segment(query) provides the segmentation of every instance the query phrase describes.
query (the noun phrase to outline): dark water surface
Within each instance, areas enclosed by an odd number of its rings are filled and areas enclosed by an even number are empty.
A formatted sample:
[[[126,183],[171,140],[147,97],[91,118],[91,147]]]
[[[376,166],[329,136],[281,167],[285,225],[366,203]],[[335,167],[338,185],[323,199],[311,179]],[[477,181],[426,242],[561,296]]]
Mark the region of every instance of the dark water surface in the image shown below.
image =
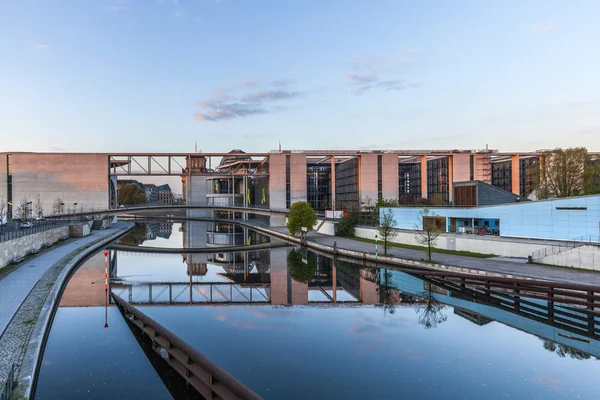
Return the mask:
[[[599,399],[600,343],[594,338],[585,337],[485,304],[477,304],[400,271],[365,269],[312,254],[299,258],[287,247],[264,252],[231,256],[219,255],[188,255],[110,254],[114,271],[111,290],[132,303],[265,398],[274,399]],[[152,365],[153,353],[143,350],[114,304],[105,309],[103,256],[99,254],[86,262],[71,278],[52,326],[45,351],[35,397],[41,399],[157,399],[183,396],[174,387],[164,371]],[[177,223],[168,237],[152,235],[142,245],[161,247],[182,247],[182,241],[194,242]],[[229,285],[211,289],[209,282]],[[169,287],[178,297],[167,295]]]

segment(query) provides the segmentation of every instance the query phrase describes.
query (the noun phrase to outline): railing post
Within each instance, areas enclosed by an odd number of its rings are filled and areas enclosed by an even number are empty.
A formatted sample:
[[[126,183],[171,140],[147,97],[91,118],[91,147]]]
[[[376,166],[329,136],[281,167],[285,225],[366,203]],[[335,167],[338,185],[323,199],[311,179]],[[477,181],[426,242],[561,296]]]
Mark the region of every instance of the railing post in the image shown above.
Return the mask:
[[[520,311],[520,293],[519,286],[518,282],[514,282],[514,290],[513,288],[515,302],[514,307],[516,312]]]
[[[550,287],[549,290],[548,297],[549,295],[548,306],[548,317],[551,323],[552,322],[554,321],[554,287]]]

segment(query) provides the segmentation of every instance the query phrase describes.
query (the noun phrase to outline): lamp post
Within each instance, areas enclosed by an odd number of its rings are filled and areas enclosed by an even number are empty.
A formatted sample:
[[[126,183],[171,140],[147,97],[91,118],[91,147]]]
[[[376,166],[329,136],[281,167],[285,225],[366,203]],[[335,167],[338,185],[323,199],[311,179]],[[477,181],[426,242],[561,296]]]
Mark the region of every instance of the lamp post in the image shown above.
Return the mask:
[[[378,236],[376,233],[375,238],[375,248],[376,264],[378,261]]]

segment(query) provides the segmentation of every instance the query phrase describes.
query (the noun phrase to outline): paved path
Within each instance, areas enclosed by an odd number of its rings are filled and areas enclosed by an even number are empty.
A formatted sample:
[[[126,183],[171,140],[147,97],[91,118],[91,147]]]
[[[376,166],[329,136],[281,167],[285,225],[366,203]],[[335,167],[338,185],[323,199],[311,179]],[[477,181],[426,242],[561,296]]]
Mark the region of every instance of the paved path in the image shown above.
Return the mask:
[[[518,263],[513,260],[501,260],[490,258],[480,258],[438,253],[433,253],[432,260],[447,265],[479,270],[516,275],[533,278],[581,284],[600,285],[600,272],[585,271],[583,270]],[[310,231],[308,235],[308,240],[327,246],[333,246],[334,241],[337,242],[337,248],[342,249],[374,253],[374,244],[346,238],[326,235]],[[420,260],[427,256],[424,251],[394,247],[390,247],[387,252],[396,257],[415,260]],[[287,229],[283,227],[271,228],[272,229],[281,232],[287,233]],[[379,249],[383,253],[381,243]]]
[[[64,257],[81,247],[113,234],[127,225],[122,222],[113,225],[111,228],[99,231],[92,231],[91,235],[83,238],[74,239],[70,239],[68,243],[49,250],[40,255],[25,261],[16,269],[7,276],[0,280],[0,338],[13,317],[18,310],[25,299],[40,279],[49,268]]]

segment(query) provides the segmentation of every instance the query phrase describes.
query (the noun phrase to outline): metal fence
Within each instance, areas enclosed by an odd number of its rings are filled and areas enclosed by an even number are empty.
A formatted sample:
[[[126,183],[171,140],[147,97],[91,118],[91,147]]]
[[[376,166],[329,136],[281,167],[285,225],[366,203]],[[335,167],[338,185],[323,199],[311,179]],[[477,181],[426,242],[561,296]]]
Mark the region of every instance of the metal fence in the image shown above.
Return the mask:
[[[591,235],[583,235],[571,240],[544,248],[533,252],[532,255],[532,260],[536,261],[552,255],[560,253],[567,250],[579,247],[585,245],[600,245],[600,237]]]
[[[0,242],[16,239],[25,236],[69,225],[71,221],[63,220],[58,220],[56,221],[45,221],[38,223],[33,223],[32,227],[26,228],[21,228],[19,223],[15,222],[16,226],[9,228],[6,226],[0,227]]]
[[[12,362],[9,368],[9,372],[5,382],[4,382],[0,388],[0,400],[8,400],[12,394],[15,368],[13,363]]]

